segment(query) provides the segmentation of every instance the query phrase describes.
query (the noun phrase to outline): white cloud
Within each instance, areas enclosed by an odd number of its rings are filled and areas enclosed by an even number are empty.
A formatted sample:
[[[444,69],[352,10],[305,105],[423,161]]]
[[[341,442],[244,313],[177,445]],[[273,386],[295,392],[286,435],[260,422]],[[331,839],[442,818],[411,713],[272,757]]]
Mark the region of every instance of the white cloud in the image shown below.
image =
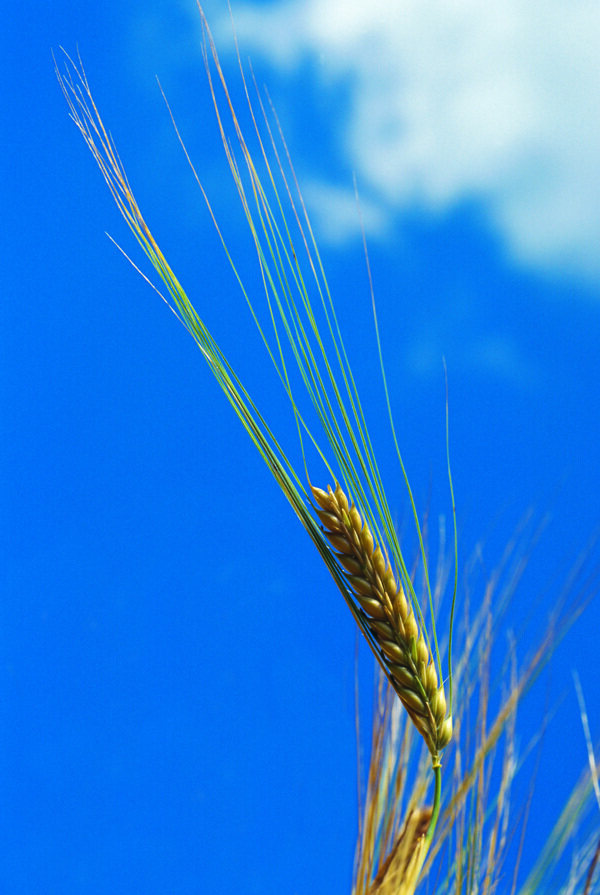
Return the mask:
[[[358,205],[355,193],[350,189],[333,185],[323,181],[315,181],[302,182],[302,195],[310,211],[311,220],[317,225],[320,235],[331,244],[342,243],[349,238],[361,235],[361,227],[372,236],[386,231],[386,216],[378,204],[367,200],[361,196]]]
[[[543,379],[538,365],[510,334],[497,334],[491,335],[469,328],[461,334],[460,351],[455,351],[450,354],[450,361],[454,374],[462,374],[469,378],[488,375],[492,379],[509,384],[516,390],[537,394]],[[411,342],[406,354],[406,361],[410,371],[420,377],[439,376],[441,359],[448,350],[447,335],[445,347],[443,334],[429,331],[417,335]]]
[[[313,59],[325,85],[344,83],[350,97],[343,144],[346,164],[356,171],[361,193],[379,230],[383,218],[408,207],[439,214],[465,199],[482,201],[491,222],[519,260],[544,267],[562,267],[588,275],[600,274],[600,2],[588,0],[506,0],[494,4],[479,0],[304,0],[289,0],[276,4],[247,4],[234,7],[235,27],[244,50],[262,54],[285,74]]]

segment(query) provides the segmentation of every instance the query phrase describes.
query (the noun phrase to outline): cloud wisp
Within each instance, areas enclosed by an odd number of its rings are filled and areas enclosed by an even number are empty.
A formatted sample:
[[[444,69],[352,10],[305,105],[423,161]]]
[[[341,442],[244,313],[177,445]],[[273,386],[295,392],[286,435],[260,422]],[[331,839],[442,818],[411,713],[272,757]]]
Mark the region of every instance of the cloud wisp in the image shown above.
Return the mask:
[[[344,163],[356,172],[362,196],[368,202],[375,231],[382,232],[382,218],[390,220],[406,209],[440,216],[463,202],[478,202],[511,255],[522,263],[597,279],[600,275],[600,82],[600,4],[586,0],[509,0],[492,6],[477,0],[402,0],[370,0],[289,0],[278,4],[246,4],[234,6],[235,27],[242,46],[254,55],[261,55],[285,77],[312,60],[328,85],[344,83],[350,97],[342,124]],[[339,193],[331,214],[346,205]]]

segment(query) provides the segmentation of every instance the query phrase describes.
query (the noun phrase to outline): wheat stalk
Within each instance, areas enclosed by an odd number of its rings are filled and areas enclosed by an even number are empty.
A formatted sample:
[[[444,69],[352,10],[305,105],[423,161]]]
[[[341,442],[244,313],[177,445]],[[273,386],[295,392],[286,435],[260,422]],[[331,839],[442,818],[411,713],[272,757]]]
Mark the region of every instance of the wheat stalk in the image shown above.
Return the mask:
[[[439,816],[441,793],[440,753],[451,737],[451,644],[448,649],[450,710],[448,714],[443,686],[428,568],[418,514],[396,439],[390,410],[392,433],[420,545],[430,611],[432,648],[427,638],[417,598],[401,552],[366,420],[317,248],[291,163],[286,177],[265,109],[260,103],[269,142],[263,142],[241,67],[240,71],[264,170],[257,169],[232,103],[210,32],[201,10],[205,38],[204,51],[211,95],[226,155],[256,249],[265,302],[262,313],[256,309],[228,251],[211,206],[180,136],[181,142],[267,352],[291,406],[298,433],[299,458],[292,461],[195,308],[161,250],[138,205],[113,141],[99,114],[80,59],[73,60],[65,53],[64,72],[56,71],[72,118],[92,153],[125,220],[166,289],[166,294],[153,286],[192,335],[224,393],[320,553],[355,618],[430,751],[435,777],[431,820],[419,846],[419,859],[404,867],[404,894],[413,891]],[[347,501],[339,485],[335,492],[313,491],[325,530],[318,527],[306,482],[312,462],[323,464],[332,480],[340,480],[360,509]],[[243,157],[238,162],[226,126],[228,115]],[[294,394],[295,370],[305,390],[306,409]],[[276,178],[267,158],[269,144],[273,150],[280,175]],[[344,535],[346,539],[335,554],[329,546]],[[384,392],[390,408],[381,352],[379,347]],[[223,90],[225,115],[215,90]],[[397,579],[388,566],[388,554],[393,558]],[[287,202],[291,210],[290,222],[283,213]],[[387,552],[376,546],[371,531]]]
[[[368,524],[364,521],[355,505],[351,504],[338,482],[334,491],[330,485],[326,491],[312,486],[312,494],[319,507],[316,512],[323,526],[325,535],[336,551],[337,558],[344,570],[346,579],[365,616],[366,623],[380,649],[380,658],[389,679],[416,728],[423,737],[432,756],[434,767],[439,765],[439,754],[450,741],[452,733],[452,718],[448,716],[443,684],[439,683],[435,665],[422,629],[381,547],[376,545]]]
[[[432,810],[430,807],[412,810],[409,814],[391,852],[381,866],[367,895],[411,895],[415,888],[422,865],[427,852],[426,841],[426,835],[432,816]]]

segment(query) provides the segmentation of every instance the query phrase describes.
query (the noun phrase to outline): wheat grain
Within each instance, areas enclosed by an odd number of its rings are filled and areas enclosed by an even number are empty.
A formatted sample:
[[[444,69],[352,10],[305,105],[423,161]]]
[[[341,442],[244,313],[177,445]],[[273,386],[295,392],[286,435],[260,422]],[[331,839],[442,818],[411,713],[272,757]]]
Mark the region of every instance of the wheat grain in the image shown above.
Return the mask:
[[[439,683],[435,665],[422,630],[404,592],[382,550],[375,542],[368,525],[363,520],[356,506],[348,500],[340,485],[336,484],[335,491],[329,486],[327,491],[312,486],[312,494],[318,506],[316,512],[322,524],[325,535],[334,549],[347,581],[364,615],[364,619],[380,650],[380,659],[393,686],[416,728],[423,737],[434,759],[434,766],[439,760],[439,754],[449,741],[452,733],[452,721],[450,716],[446,717],[447,707],[443,685]]]

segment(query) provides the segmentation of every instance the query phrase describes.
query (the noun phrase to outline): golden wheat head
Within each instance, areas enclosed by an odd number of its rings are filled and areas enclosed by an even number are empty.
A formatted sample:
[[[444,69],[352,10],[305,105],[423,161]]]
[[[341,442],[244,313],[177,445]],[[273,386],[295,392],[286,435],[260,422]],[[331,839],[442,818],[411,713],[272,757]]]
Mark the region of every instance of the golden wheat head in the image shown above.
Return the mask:
[[[312,494],[318,506],[317,514],[322,524],[325,535],[334,549],[347,581],[359,605],[364,612],[365,622],[379,647],[381,660],[393,686],[416,728],[423,737],[433,757],[437,760],[441,751],[448,743],[452,734],[452,719],[447,716],[447,706],[443,685],[439,683],[436,668],[424,635],[400,584],[380,547],[376,545],[370,529],[353,503],[349,501],[338,483],[334,490],[329,486],[327,491],[312,486]]]

